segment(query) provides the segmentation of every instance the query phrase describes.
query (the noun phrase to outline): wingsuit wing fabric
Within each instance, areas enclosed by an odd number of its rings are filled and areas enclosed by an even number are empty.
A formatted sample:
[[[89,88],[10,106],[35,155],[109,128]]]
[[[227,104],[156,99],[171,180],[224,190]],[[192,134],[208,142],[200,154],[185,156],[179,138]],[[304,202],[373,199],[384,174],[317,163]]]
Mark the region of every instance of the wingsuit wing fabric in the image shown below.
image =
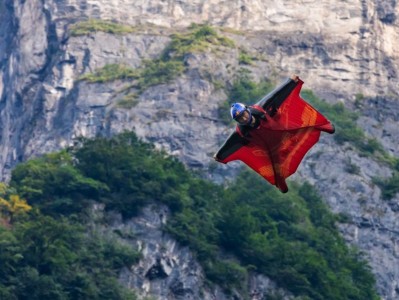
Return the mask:
[[[239,128],[227,139],[225,143],[216,154],[217,159],[224,164],[234,160],[240,160],[242,161],[272,184],[277,186],[283,192],[287,192],[288,188],[286,184],[285,179],[294,173],[305,155],[310,149],[319,139],[321,131],[325,131],[330,133],[334,133],[334,128],[326,118],[300,97],[299,93],[304,81],[295,82],[291,81],[279,89],[284,91],[278,95],[286,97],[282,100],[271,97],[265,102],[260,101],[253,107],[264,112],[266,117],[261,123],[259,128],[250,130],[249,134],[245,137],[241,136]],[[277,101],[278,103],[272,117],[264,110],[272,106],[272,103]],[[290,90],[289,94],[286,90]]]

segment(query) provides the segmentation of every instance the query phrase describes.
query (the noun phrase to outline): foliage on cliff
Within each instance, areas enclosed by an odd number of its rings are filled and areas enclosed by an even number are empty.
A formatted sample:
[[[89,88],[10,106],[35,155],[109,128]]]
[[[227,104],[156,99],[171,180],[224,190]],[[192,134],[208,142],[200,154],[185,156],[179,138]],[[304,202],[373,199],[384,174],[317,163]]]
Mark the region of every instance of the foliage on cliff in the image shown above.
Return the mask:
[[[135,251],[112,240],[108,240],[93,232],[89,233],[75,218],[54,218],[36,212],[17,222],[10,229],[0,226],[0,299],[8,299],[103,299],[135,299],[134,295],[121,286],[117,281],[117,275],[120,269],[137,261],[138,255]]]
[[[109,64],[90,73],[82,75],[78,80],[86,81],[90,83],[99,83],[116,80],[128,80],[133,81],[122,90],[127,91],[136,88],[139,94],[151,86],[167,83],[175,78],[184,72],[186,68],[185,63],[186,56],[190,53],[208,51],[220,46],[227,47],[234,47],[233,41],[223,36],[218,34],[216,30],[207,25],[199,25],[193,24],[186,33],[175,34],[171,35],[171,41],[157,60],[144,60],[142,65],[139,69],[134,69],[124,65],[118,64]]]
[[[107,21],[99,19],[89,19],[89,20],[77,23],[72,25],[70,31],[72,36],[86,35],[91,33],[100,31],[113,34],[125,34],[133,32],[134,28],[131,26],[120,24],[115,22]]]
[[[82,230],[74,229],[78,236],[69,236],[70,226],[77,226],[71,221],[74,215],[84,216],[92,201],[104,203],[106,210],[117,210],[126,218],[137,214],[142,206],[154,200],[167,204],[172,209],[172,217],[165,229],[177,238],[180,243],[189,246],[196,254],[210,281],[221,285],[227,290],[238,289],[245,294],[247,273],[255,270],[266,275],[295,295],[315,299],[377,299],[374,287],[374,279],[367,265],[356,250],[349,248],[340,236],[335,224],[337,217],[328,211],[320,198],[308,184],[300,186],[293,183],[290,194],[281,194],[255,175],[245,172],[229,187],[223,188],[194,176],[180,163],[161,152],[156,152],[151,145],[141,142],[133,133],[126,133],[110,139],[101,138],[84,141],[81,147],[43,157],[18,166],[13,173],[11,184],[23,198],[47,216],[32,216],[29,222],[19,224],[23,228],[43,217],[42,223],[47,225],[40,229],[32,225],[33,235],[55,237],[53,243],[65,245],[61,252],[45,252],[47,260],[41,260],[43,250],[30,252],[31,261],[40,262],[32,276],[57,276],[59,268],[68,275],[71,271],[58,266],[53,270],[53,261],[70,259],[64,266],[69,265],[83,255],[94,257],[91,252],[102,250],[82,247],[81,240]],[[27,234],[22,234],[27,240],[12,238],[16,242],[9,248],[22,247],[21,243],[32,245]],[[120,266],[134,261],[113,254],[109,259],[118,261]],[[8,257],[9,269],[1,269],[5,272],[11,272],[17,262]],[[5,234],[20,237],[17,225],[12,231],[4,230]],[[53,279],[55,286],[62,290],[70,282],[59,282]],[[67,243],[57,241],[67,234],[72,241]],[[64,233],[57,234],[49,229],[53,226]],[[236,256],[235,260],[224,258],[226,253]],[[55,226],[51,217],[59,219],[60,225]],[[72,277],[71,282],[84,280]],[[96,253],[101,257],[105,257],[104,253]],[[2,282],[4,292],[7,284]]]
[[[30,299],[34,300],[51,299],[136,299],[134,294],[121,286],[117,280],[117,276],[122,268],[137,262],[139,255],[137,251],[99,233],[92,230],[88,230],[83,220],[74,213],[79,213],[91,203],[91,199],[102,189],[102,185],[89,178],[84,177],[72,166],[68,156],[62,152],[49,155],[37,161],[30,161],[21,169],[29,173],[23,174],[15,173],[16,178],[22,179],[19,185],[15,185],[15,189],[1,184],[0,215],[3,225],[0,225],[0,299]],[[28,195],[30,206],[20,195]],[[48,206],[39,205],[45,198]],[[68,216],[63,217],[59,212],[60,210]]]
[[[193,24],[190,28],[189,32],[182,34],[173,34],[171,43],[167,46],[162,55],[162,60],[183,60],[187,54],[197,52],[204,52],[211,49],[215,46],[234,47],[234,42],[230,39],[218,34],[215,29],[208,25],[201,25]]]

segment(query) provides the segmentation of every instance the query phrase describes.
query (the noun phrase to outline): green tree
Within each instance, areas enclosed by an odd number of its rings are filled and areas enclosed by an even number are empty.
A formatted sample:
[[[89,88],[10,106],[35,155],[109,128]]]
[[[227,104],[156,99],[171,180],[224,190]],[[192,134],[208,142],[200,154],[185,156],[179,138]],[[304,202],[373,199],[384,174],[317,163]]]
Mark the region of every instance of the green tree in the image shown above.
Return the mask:
[[[116,241],[111,241],[97,235],[87,233],[83,225],[66,218],[55,219],[37,213],[32,215],[30,219],[16,222],[11,230],[0,227],[0,295],[7,299],[135,299],[134,294],[128,291],[117,282],[118,271],[123,267],[128,267],[137,262],[139,254],[130,247],[121,245]]]
[[[24,198],[28,199],[29,205],[38,205],[41,210],[47,213],[62,214],[68,214],[80,212],[85,208],[94,200],[98,200],[101,194],[109,189],[107,186],[88,177],[83,176],[74,166],[71,155],[65,151],[46,155],[40,158],[28,161],[27,163],[18,165],[13,171],[10,186],[18,190],[19,195]]]

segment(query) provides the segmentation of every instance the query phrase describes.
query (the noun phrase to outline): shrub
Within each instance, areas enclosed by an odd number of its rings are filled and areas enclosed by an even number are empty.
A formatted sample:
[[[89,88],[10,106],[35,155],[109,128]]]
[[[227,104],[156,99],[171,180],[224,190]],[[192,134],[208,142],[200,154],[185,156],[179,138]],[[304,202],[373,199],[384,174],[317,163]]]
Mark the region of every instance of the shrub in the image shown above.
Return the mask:
[[[106,239],[97,235],[87,233],[82,225],[75,222],[71,219],[61,218],[56,219],[36,213],[31,215],[29,220],[16,223],[11,231],[0,226],[0,260],[2,264],[0,280],[0,295],[6,297],[3,299],[98,299],[102,298],[120,300],[136,300],[134,293],[121,286],[117,279],[118,273],[122,267],[128,267],[137,262],[139,255],[133,248],[123,246],[115,241]]]
[[[242,50],[242,51],[239,52],[239,64],[252,65],[253,63],[253,59],[247,52]]]
[[[103,67],[99,69],[97,69],[94,73],[90,73],[82,75],[79,79],[85,81],[92,83],[100,83],[122,79],[120,80],[129,79],[135,79],[139,77],[139,75],[137,71],[133,69],[123,65],[117,64],[108,64]]]
[[[10,186],[18,190],[19,194],[28,201],[29,205],[35,205],[41,208],[42,211],[51,214],[71,214],[76,212],[80,212],[85,208],[94,200],[98,200],[101,193],[108,190],[107,186],[91,178],[86,177],[73,166],[72,157],[65,151],[46,155],[41,158],[28,161],[27,163],[18,165],[13,171]]]
[[[125,80],[129,79],[134,81],[129,86],[125,87],[124,91],[133,88],[139,89],[139,94],[151,86],[167,83],[183,73],[185,69],[184,64],[184,57],[189,53],[203,51],[215,45],[232,46],[232,41],[217,34],[213,28],[207,25],[193,25],[189,33],[181,34],[176,34],[172,36],[172,40],[159,59],[153,60],[145,60],[142,67],[136,70],[120,64],[108,64],[92,73],[82,75],[78,80],[83,80],[91,83],[112,81],[120,79]],[[126,107],[130,105],[123,100],[122,104],[127,104]]]
[[[399,191],[399,173],[395,171],[391,178],[386,179],[376,178],[378,177],[373,178],[373,182],[378,185],[381,190],[382,196],[383,199],[388,200],[393,198]]]
[[[199,25],[195,24],[190,27],[190,31],[188,33],[180,34],[176,34],[172,35],[172,41],[164,51],[161,60],[183,60],[186,54],[196,52],[202,52],[212,48],[214,46],[218,46],[233,47],[235,43],[231,40],[218,34],[215,29],[214,29],[208,25]]]
[[[114,22],[97,19],[90,19],[83,22],[76,23],[71,26],[70,32],[72,36],[77,36],[86,35],[90,33],[100,31],[113,34],[125,34],[133,32],[134,28],[131,26],[119,24]]]
[[[124,96],[121,100],[119,100],[117,104],[118,106],[123,108],[130,109],[134,107],[139,103],[137,94],[131,93],[133,94],[128,94]]]
[[[137,86],[142,92],[146,89],[151,86],[167,83],[175,78],[179,75],[184,71],[184,64],[180,61],[161,61],[163,60],[149,61],[149,60],[144,62],[144,67],[141,69],[139,78],[138,79]]]

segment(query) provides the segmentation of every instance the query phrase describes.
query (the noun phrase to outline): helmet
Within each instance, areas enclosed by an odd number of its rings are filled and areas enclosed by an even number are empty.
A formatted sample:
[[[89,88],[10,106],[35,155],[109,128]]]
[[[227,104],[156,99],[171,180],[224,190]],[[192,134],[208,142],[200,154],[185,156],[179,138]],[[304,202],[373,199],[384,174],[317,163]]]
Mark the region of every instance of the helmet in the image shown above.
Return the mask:
[[[246,125],[250,123],[251,121],[251,117],[252,117],[251,113],[244,104],[240,103],[235,103],[231,105],[230,113],[232,118],[241,124],[243,124],[242,123],[238,121],[238,118],[243,115],[243,114],[246,110],[249,114],[249,118],[247,123],[246,121],[244,125]]]
[[[230,114],[231,112],[231,117],[235,120],[243,114],[246,109],[245,105],[241,103],[235,103],[231,105]]]

